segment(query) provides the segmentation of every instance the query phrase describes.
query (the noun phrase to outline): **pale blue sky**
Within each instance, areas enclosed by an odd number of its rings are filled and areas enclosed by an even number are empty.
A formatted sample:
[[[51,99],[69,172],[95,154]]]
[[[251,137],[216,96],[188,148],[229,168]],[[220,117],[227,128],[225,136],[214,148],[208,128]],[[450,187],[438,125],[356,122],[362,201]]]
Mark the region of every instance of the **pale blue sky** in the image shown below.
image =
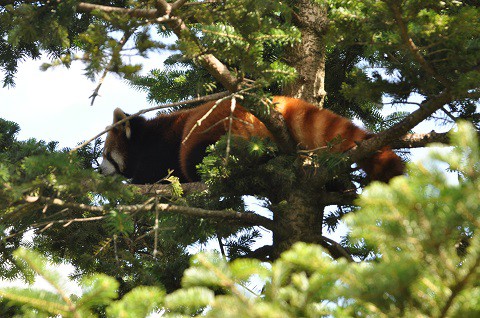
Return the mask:
[[[12,88],[0,88],[0,117],[9,120],[16,122],[20,125],[21,131],[18,137],[22,140],[33,137],[47,141],[59,141],[61,146],[73,147],[80,141],[88,139],[103,130],[112,121],[112,113],[115,108],[119,107],[130,113],[153,106],[146,101],[146,93],[137,91],[129,86],[124,80],[113,74],[108,74],[100,90],[100,96],[96,98],[94,105],[90,106],[90,97],[98,82],[93,82],[85,78],[82,63],[74,63],[70,69],[60,66],[44,72],[39,69],[41,64],[47,60],[28,60],[20,64],[16,79],[16,86]],[[145,70],[162,67],[163,56],[157,55],[154,59],[142,60],[146,65]]]

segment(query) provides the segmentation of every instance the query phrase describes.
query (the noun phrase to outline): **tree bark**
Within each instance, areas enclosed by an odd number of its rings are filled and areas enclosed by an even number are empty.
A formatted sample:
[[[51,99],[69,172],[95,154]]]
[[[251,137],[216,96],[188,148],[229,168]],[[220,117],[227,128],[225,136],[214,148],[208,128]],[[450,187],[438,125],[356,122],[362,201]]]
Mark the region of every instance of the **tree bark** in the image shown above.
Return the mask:
[[[328,24],[326,7],[311,0],[299,0],[295,2],[294,22],[301,32],[301,41],[286,52],[286,62],[297,70],[298,78],[282,90],[285,95],[306,100],[322,109],[326,95],[325,88],[325,67],[326,55],[325,36]],[[322,232],[323,211],[325,207],[315,200],[318,196],[309,192],[310,188],[306,181],[288,194],[284,204],[279,204],[272,208],[274,215],[273,246],[272,259],[278,258],[282,252],[287,251],[295,242],[324,243]]]
[[[298,77],[296,81],[285,87],[283,93],[288,96],[299,98],[307,101],[322,108],[323,106],[326,94],[325,89],[325,70],[326,50],[324,38],[327,28],[327,11],[326,6],[321,5],[311,0],[299,0],[296,7],[299,8],[294,15],[294,20],[302,35],[301,42],[291,48],[287,53],[287,63],[298,71]]]
[[[322,233],[322,224],[324,207],[318,207],[312,199],[313,196],[310,193],[303,191],[302,187],[298,187],[297,190],[292,190],[285,201],[272,208],[274,216],[273,225],[273,243],[272,260],[278,259],[281,253],[291,248],[293,244],[297,242],[318,243],[321,241]]]

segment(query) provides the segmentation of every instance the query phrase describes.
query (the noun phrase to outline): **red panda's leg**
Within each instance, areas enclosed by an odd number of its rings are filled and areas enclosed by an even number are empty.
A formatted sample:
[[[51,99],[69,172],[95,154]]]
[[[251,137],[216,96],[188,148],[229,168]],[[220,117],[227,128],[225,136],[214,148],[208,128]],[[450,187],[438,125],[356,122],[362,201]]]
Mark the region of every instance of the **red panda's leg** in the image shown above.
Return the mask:
[[[181,147],[180,154],[180,164],[182,171],[183,175],[191,182],[200,181],[200,177],[197,171],[196,166],[201,163],[206,153],[206,148],[210,145],[214,143],[210,141],[202,141],[197,143],[187,143]]]

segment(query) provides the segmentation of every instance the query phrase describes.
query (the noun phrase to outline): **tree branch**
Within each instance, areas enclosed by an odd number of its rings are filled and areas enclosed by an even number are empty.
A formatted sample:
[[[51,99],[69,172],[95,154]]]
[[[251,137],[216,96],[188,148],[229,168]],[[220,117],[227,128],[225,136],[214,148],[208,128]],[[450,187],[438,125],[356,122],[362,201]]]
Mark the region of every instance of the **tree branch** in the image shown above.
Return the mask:
[[[347,249],[337,242],[331,239],[324,236],[321,236],[320,240],[318,243],[327,249],[332,257],[336,259],[343,257],[346,259],[350,262],[354,262],[354,261],[350,253]]]
[[[449,81],[442,76],[438,74],[434,68],[430,65],[420,52],[419,48],[415,44],[413,40],[408,33],[408,29],[403,19],[400,4],[395,2],[390,4],[390,8],[394,14],[395,19],[400,30],[400,34],[403,42],[410,52],[411,52],[415,59],[422,67],[426,72],[428,74],[434,78],[439,82],[447,89],[450,85]]]
[[[348,205],[352,205],[354,202],[358,197],[358,193],[351,191],[347,191],[349,192],[327,192],[323,193],[320,200],[321,204],[326,206],[335,205],[341,205],[339,206]]]
[[[178,0],[171,4],[172,11],[176,10],[184,5],[187,1],[188,0]]]
[[[112,55],[108,64],[105,68],[103,73],[99,80],[99,82],[96,88],[90,97],[91,99],[91,105],[92,107],[97,96],[99,96],[99,91],[108,73],[112,68],[114,64],[114,52],[112,52]],[[121,51],[125,45],[126,43],[133,33],[132,31],[125,31],[124,34],[119,42],[119,45],[118,50]]]
[[[131,17],[137,18],[141,18],[154,19],[162,15],[157,9],[131,9],[116,7],[102,5],[98,4],[94,4],[82,2],[77,4],[77,12],[89,13],[95,10],[102,11],[106,13],[119,13],[127,15]]]
[[[185,1],[180,0],[171,5],[164,1],[157,1],[161,10],[155,9],[130,9],[93,4],[81,2],[77,5],[77,10],[80,12],[90,12],[94,10],[100,10],[109,13],[113,12],[122,13],[132,17],[139,18],[155,19],[161,17],[162,20],[156,22],[166,22],[173,30],[179,39],[191,38],[195,42],[199,41],[192,33],[181,18],[171,16],[172,10],[174,8],[179,8]],[[239,87],[239,81],[228,69],[224,64],[217,59],[213,54],[201,53],[197,58],[200,64],[218,81],[228,90],[231,92],[236,92]],[[199,49],[203,51],[202,45],[199,45]]]
[[[468,283],[472,276],[475,276],[475,273],[477,269],[480,265],[480,258],[477,253],[477,258],[475,262],[468,270],[468,271],[465,276],[454,285],[450,287],[450,291],[451,293],[445,304],[441,310],[440,313],[439,317],[444,318],[442,317],[446,317],[449,310],[452,306],[455,299],[458,296]]]
[[[273,228],[273,221],[265,217],[252,213],[243,213],[230,210],[209,210],[198,208],[185,206],[181,206],[162,203],[148,203],[149,204],[126,205],[128,206],[120,205],[114,208],[117,210],[128,213],[135,213],[143,211],[154,211],[176,213],[188,216],[204,218],[229,220],[248,225],[256,225],[263,226],[269,229]],[[91,206],[87,204],[83,204],[72,202],[68,202],[57,198],[26,196],[23,201],[30,204],[37,203],[46,204],[59,207],[66,208],[78,209],[104,215],[106,211],[103,206]]]
[[[392,149],[409,148],[421,148],[426,146],[431,143],[438,143],[449,144],[449,140],[448,133],[439,133],[432,131],[433,132],[422,134],[407,134],[401,139],[393,141],[389,144]]]
[[[168,184],[149,184],[147,185],[134,185],[141,190],[140,191],[143,195],[147,195],[152,194],[159,195],[165,197],[171,197],[171,191],[172,187]],[[190,183],[182,183],[181,186],[184,194],[188,194],[196,192],[200,192],[208,189],[208,187],[205,183],[199,182],[192,182]]]
[[[452,100],[452,94],[447,90],[439,95],[423,102],[420,108],[414,111],[400,122],[388,129],[374,136],[373,138],[363,141],[359,147],[355,147],[345,154],[350,158],[349,162],[356,162],[367,157],[384,146],[399,138],[418,124],[430,116],[436,111]]]
[[[240,257],[241,258],[254,258],[263,261],[268,262],[266,261],[271,261],[271,255],[273,251],[273,246],[271,245],[265,245],[245,255]]]

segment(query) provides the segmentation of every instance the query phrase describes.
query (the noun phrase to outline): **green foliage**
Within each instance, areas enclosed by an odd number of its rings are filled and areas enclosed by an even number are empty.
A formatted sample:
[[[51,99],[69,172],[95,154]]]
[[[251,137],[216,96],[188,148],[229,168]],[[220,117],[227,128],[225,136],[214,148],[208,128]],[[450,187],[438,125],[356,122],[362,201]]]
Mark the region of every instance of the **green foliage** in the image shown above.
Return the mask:
[[[273,59],[271,54],[269,59],[263,58],[272,50],[268,49],[273,45],[283,47],[289,46],[299,41],[300,35],[299,31],[291,22],[291,8],[282,2],[271,1],[266,3],[259,3],[253,0],[234,0],[226,2],[223,6],[214,7],[211,11],[201,9],[195,12],[199,23],[194,26],[202,35],[202,45],[206,47],[227,65],[235,66],[238,78],[246,76],[253,79],[270,83],[277,81],[288,81],[294,79],[295,71],[280,59]],[[198,47],[184,41],[180,43],[180,48],[190,56],[198,55]]]
[[[274,83],[285,83],[295,78],[295,70],[290,67],[275,53],[299,41],[300,33],[291,22],[291,8],[281,2],[271,2],[261,5],[252,0],[228,1],[223,6],[211,5],[212,10],[206,10],[200,6],[189,6],[182,9],[183,22],[196,34],[202,34],[196,38],[187,35],[172,45],[167,45],[158,39],[171,36],[171,28],[165,27],[154,30],[149,23],[122,13],[94,10],[88,13],[77,11],[77,2],[72,0],[59,3],[13,2],[0,10],[0,20],[2,39],[0,43],[0,66],[8,72],[4,80],[5,85],[13,85],[18,60],[25,57],[38,57],[41,51],[45,51],[57,60],[52,63],[47,63],[42,66],[44,70],[59,64],[70,65],[72,61],[79,60],[85,63],[85,74],[92,79],[105,69],[128,78],[133,77],[133,85],[152,90],[150,99],[161,100],[177,100],[216,90],[218,85],[204,70],[198,68],[198,55],[206,48],[231,68],[239,78],[248,77],[266,85]],[[196,66],[185,71],[172,70],[162,71],[153,71],[145,77],[136,77],[141,66],[131,64],[125,57],[125,51],[131,45],[138,54],[145,57],[152,51],[167,48],[175,50],[180,49],[187,64]],[[140,1],[111,1],[102,4],[116,7],[139,8],[150,8],[150,5]],[[161,94],[169,86],[152,84],[152,78],[180,89],[165,95]],[[83,51],[82,55],[76,55],[78,50]]]
[[[84,278],[80,283],[82,291],[80,296],[68,295],[64,287],[66,283],[56,271],[47,266],[47,261],[37,253],[24,249],[20,249],[15,252],[15,257],[18,263],[26,263],[29,270],[33,270],[37,276],[44,278],[50,284],[54,291],[38,290],[24,290],[16,288],[5,288],[0,293],[4,300],[12,304],[25,304],[21,307],[22,317],[50,317],[55,314],[64,317],[92,317],[99,306],[111,305],[105,309],[108,317],[144,317],[158,309],[164,295],[162,291],[154,287],[140,287],[131,291],[120,300],[114,301],[118,296],[118,283],[114,278],[99,274]]]
[[[14,85],[14,77],[17,67],[17,61],[27,58],[38,58],[41,51],[45,51],[49,55],[58,57],[62,54],[68,53],[74,40],[73,34],[84,31],[88,24],[88,20],[83,17],[75,17],[75,12],[72,8],[76,1],[68,0],[56,5],[50,3],[46,3],[42,5],[36,5],[14,2],[5,6],[0,9],[0,66],[5,72],[5,77],[3,78],[4,86]]]
[[[107,317],[129,317],[133,318],[138,317],[146,317],[151,313],[156,311],[161,307],[165,295],[163,291],[156,287],[152,287],[140,286],[127,293],[122,299],[114,302],[106,309]]]
[[[147,99],[152,102],[152,101],[163,103],[187,99],[190,97],[206,95],[212,93],[219,92],[221,88],[210,74],[202,68],[196,67],[192,60],[186,58],[182,55],[178,54],[173,54],[165,60],[163,70],[157,69],[151,70],[146,76],[134,76],[128,81],[134,88],[148,92]]]
[[[99,275],[86,279],[82,283],[83,296],[74,301],[69,297],[63,287],[65,283],[57,272],[50,269],[46,266],[46,260],[35,252],[24,249],[19,249],[14,253],[15,257],[19,263],[26,263],[28,268],[47,281],[55,291],[35,290],[21,290],[14,288],[7,288],[2,290],[0,294],[3,298],[13,303],[23,303],[29,305],[21,307],[25,315],[32,315],[37,314],[41,317],[47,317],[51,315],[59,314],[65,317],[85,317],[93,315],[91,309],[98,304],[102,304],[117,297],[116,289],[118,286],[114,279],[103,275]]]
[[[474,77],[479,75],[475,69],[480,63],[479,42],[480,23],[478,19],[480,7],[467,1],[355,1],[336,1],[327,1],[331,7],[330,14],[332,26],[330,38],[341,46],[357,44],[365,46],[364,58],[370,65],[383,70],[380,72],[376,71],[372,74],[371,87],[374,91],[393,96],[396,100],[405,100],[413,91],[425,96],[437,95],[443,89],[441,85],[447,85],[461,99],[469,89],[476,89],[478,81]]]
[[[254,138],[248,140],[232,136],[230,142],[230,149],[227,154],[227,149],[228,137],[225,136],[218,142],[207,150],[208,155],[204,158],[203,163],[199,165],[198,170],[206,184],[208,184],[211,193],[227,198],[230,196],[240,196],[248,194],[262,196],[267,196],[271,193],[280,193],[289,189],[294,183],[296,179],[295,174],[292,170],[291,167],[295,159],[293,156],[276,156],[277,148],[271,141]],[[272,189],[275,184],[277,186]]]
[[[184,248],[198,239],[193,236],[185,238],[177,228],[179,217],[163,214],[158,217],[162,225],[157,237],[158,258],[153,258],[150,251],[146,252],[146,246],[153,247],[155,236],[152,231],[155,220],[155,214],[135,214],[116,209],[116,205],[142,204],[148,199],[141,195],[132,187],[125,185],[121,178],[104,177],[91,168],[100,153],[101,143],[97,142],[74,155],[56,149],[56,144],[33,140],[17,141],[15,137],[19,129],[15,123],[0,120],[0,143],[2,147],[0,154],[0,204],[1,238],[4,243],[0,245],[0,274],[5,279],[22,277],[31,280],[31,276],[14,266],[12,252],[20,246],[26,246],[40,251],[59,261],[68,261],[76,267],[78,277],[98,272],[114,275],[121,283],[120,293],[125,293],[141,282],[145,284],[157,284],[161,282],[168,291],[178,288],[181,273],[187,266],[189,257]],[[181,193],[175,180],[171,178],[175,201]]]
[[[5,299],[20,305],[27,313],[35,308],[41,313],[48,309],[48,313],[69,316],[74,312],[79,314],[90,313],[91,308],[97,305],[105,305],[107,316],[133,317],[135,313],[141,315],[163,307],[166,317],[192,316],[207,317],[339,317],[365,316],[372,317],[474,317],[480,314],[479,292],[480,268],[479,212],[480,202],[477,195],[480,188],[480,147],[474,130],[469,124],[460,123],[457,131],[451,137],[455,148],[451,151],[436,151],[425,164],[409,164],[409,176],[396,177],[390,185],[375,183],[368,187],[358,200],[362,210],[347,217],[347,222],[352,228],[351,241],[373,246],[376,256],[369,261],[348,263],[345,259],[332,260],[321,247],[302,243],[296,244],[271,265],[248,259],[239,259],[229,262],[217,254],[198,254],[192,258],[191,265],[182,278],[182,288],[165,296],[161,290],[153,287],[138,287],[114,302],[117,282],[104,276],[96,276],[82,282],[83,294],[75,301],[70,297],[62,297],[58,277],[48,272],[41,257],[25,250],[16,251],[16,256],[36,273],[44,277],[56,288],[57,292],[26,291],[21,289],[3,289],[1,293]],[[457,180],[448,180],[437,165],[446,163],[461,176]],[[246,287],[253,283],[262,286],[260,295]],[[464,250],[458,249],[463,241]]]
[[[340,218],[347,220],[353,232],[341,243],[363,263],[332,261],[321,247],[298,243],[271,265],[245,259],[260,234],[257,228],[208,220],[133,209],[159,201],[246,212],[244,195],[249,194],[264,201],[266,207],[280,207],[289,212],[286,196],[292,190],[305,195],[316,209],[316,200],[329,186],[313,182],[312,174],[332,173],[342,162],[340,156],[305,156],[312,166],[280,153],[269,141],[224,139],[214,146],[199,168],[210,190],[183,198],[177,181],[170,179],[173,196],[154,198],[144,196],[118,178],[100,176],[93,168],[102,149],[99,140],[73,155],[51,143],[35,140],[16,141],[19,125],[0,119],[0,275],[6,279],[22,277],[31,282],[34,274],[47,278],[54,292],[4,288],[0,305],[0,315],[43,316],[145,316],[162,308],[165,316],[267,317],[372,316],[479,316],[479,308],[478,171],[480,159],[473,131],[462,125],[452,139],[456,146],[452,153],[435,155],[436,164],[411,166],[409,176],[398,178],[390,185],[372,184],[358,202],[362,207],[340,207],[319,221],[334,230]],[[217,3],[191,1],[175,13],[193,33],[168,46],[173,30],[168,26],[151,27],[153,21],[100,10],[76,12],[78,1],[10,1],[0,8],[0,68],[5,72],[4,85],[13,85],[18,62],[45,52],[56,60],[43,69],[59,64],[68,65],[78,59],[85,63],[85,74],[92,79],[105,69],[131,79],[134,87],[148,91],[150,101],[169,102],[223,90],[220,84],[198,64],[203,53],[213,53],[235,77],[263,93],[280,94],[284,85],[295,79],[296,73],[286,62],[287,48],[300,42],[298,1],[229,0]],[[326,35],[327,55],[325,86],[328,93],[325,106],[345,116],[359,118],[371,131],[385,130],[406,116],[402,109],[385,118],[381,113],[383,97],[395,103],[407,101],[414,93],[426,100],[448,90],[456,100],[445,106],[456,116],[478,123],[480,6],[474,1],[358,1],[328,0],[330,25]],[[54,260],[73,263],[84,294],[65,296],[61,281],[37,254],[22,249],[13,252],[24,245]],[[130,64],[126,51],[148,56],[151,51],[166,48],[176,51],[161,68],[138,77],[139,66]],[[216,254],[198,254],[181,279],[190,257],[185,248],[195,243],[204,243],[215,237],[223,244],[230,263]],[[119,8],[152,9],[155,2],[114,0],[101,3]],[[440,163],[459,174],[457,183],[446,179],[437,167]],[[247,290],[251,284],[261,285],[255,293]]]
[[[294,80],[296,76],[296,71],[285,63],[282,52],[288,47],[298,42],[301,34],[291,21],[291,8],[281,2],[272,1],[260,4],[256,1],[248,0],[226,1],[223,6],[212,6],[212,10],[192,7],[189,12],[194,17],[195,22],[188,25],[201,36],[194,41],[187,37],[178,41],[175,47],[181,50],[183,54],[172,54],[164,63],[164,69],[155,69],[145,76],[135,76],[130,80],[133,87],[148,91],[148,99],[160,102],[166,102],[175,101],[217,92],[224,89],[206,70],[198,65],[198,58],[201,48],[208,48],[208,52],[213,54],[231,69],[235,76],[241,79],[245,77],[267,87],[279,87]]]

